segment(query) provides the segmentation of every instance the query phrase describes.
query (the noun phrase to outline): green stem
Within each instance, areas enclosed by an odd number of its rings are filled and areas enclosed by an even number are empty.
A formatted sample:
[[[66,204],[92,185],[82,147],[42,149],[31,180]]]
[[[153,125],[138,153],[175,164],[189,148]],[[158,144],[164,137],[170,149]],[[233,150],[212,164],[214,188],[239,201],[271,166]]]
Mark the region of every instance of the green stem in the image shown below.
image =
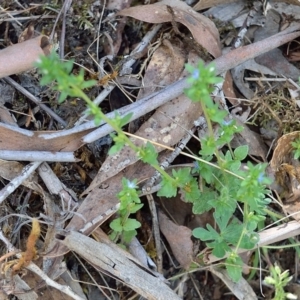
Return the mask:
[[[99,109],[99,114],[102,120],[106,122],[108,124],[116,131],[118,135],[123,136],[124,136],[124,141],[125,139],[127,145],[136,152],[140,151],[139,150],[139,146],[138,148],[123,132],[122,129],[115,125],[113,121],[109,118]],[[86,94],[81,90],[75,86],[71,87],[77,92],[78,96],[82,98],[89,106],[93,106],[94,104]],[[158,171],[161,175],[174,183],[175,183],[175,179],[171,176],[164,170],[158,165],[152,165],[153,168]]]
[[[240,247],[240,246],[242,239],[247,232],[245,224],[242,225],[244,225],[243,228],[243,229],[239,238],[239,240],[236,246],[234,253],[237,254],[238,254],[238,250]]]
[[[214,140],[215,141],[214,133],[211,120],[210,119],[207,109],[206,105],[201,101],[201,105],[207,124],[208,128],[209,136],[211,136]],[[220,165],[221,170],[223,170],[222,163],[222,161],[219,155],[219,153],[216,144],[215,145],[215,151],[214,153],[217,159],[219,167]]]

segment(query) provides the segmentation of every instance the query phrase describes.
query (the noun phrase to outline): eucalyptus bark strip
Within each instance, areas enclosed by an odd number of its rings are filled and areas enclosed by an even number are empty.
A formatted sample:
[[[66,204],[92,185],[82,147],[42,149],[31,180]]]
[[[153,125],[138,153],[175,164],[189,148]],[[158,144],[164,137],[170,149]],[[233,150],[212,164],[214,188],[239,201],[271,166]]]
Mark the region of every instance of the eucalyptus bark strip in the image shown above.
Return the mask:
[[[111,242],[105,241],[98,242],[78,232],[72,231],[69,232],[55,235],[62,244],[78,254],[95,267],[122,282],[144,297],[149,300],[177,300],[181,299],[177,294],[164,283],[162,279],[152,272],[141,265],[138,265],[134,258],[130,259],[129,254],[123,254],[124,251],[116,245]]]

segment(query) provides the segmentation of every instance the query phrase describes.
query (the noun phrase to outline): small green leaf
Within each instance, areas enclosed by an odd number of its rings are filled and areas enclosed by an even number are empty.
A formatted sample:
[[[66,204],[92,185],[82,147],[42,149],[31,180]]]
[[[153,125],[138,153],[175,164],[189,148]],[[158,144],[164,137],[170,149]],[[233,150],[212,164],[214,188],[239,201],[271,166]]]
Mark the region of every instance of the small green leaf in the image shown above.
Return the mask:
[[[97,83],[97,81],[95,80],[87,80],[89,81],[84,81],[82,84],[82,88],[84,89],[92,87],[96,85]]]
[[[234,219],[230,221],[230,222],[227,226],[222,232],[222,235],[224,239],[229,244],[236,245],[236,244],[239,240],[243,230],[243,228],[240,222],[235,219]]]
[[[244,160],[247,156],[248,155],[249,147],[248,145],[244,145],[237,147],[234,151],[235,159],[240,161]]]
[[[235,160],[231,162],[230,163],[228,167],[229,170],[233,172],[235,172],[239,170],[241,166],[241,162],[237,160]]]
[[[225,241],[220,241],[217,243],[218,242],[212,243],[207,243],[207,246],[213,248],[212,253],[215,256],[219,258],[221,258],[225,256],[226,252],[230,251],[231,250],[230,248]]]
[[[185,64],[185,66],[186,70],[190,73],[194,73],[193,72],[196,68],[189,64]]]
[[[229,162],[233,160],[232,156],[230,151],[226,151],[225,157],[223,158],[227,161],[225,162]]]
[[[211,200],[217,198],[217,194],[216,192],[211,190],[206,187],[204,187],[203,191],[198,200],[193,201],[193,213],[196,214],[201,214],[205,212],[210,210],[213,206],[210,203]]]
[[[143,162],[152,165],[156,165],[158,164],[157,157],[158,155],[156,150],[154,146],[149,142],[147,142],[146,146],[142,147],[139,152],[138,155]]]
[[[259,234],[255,232],[251,232],[243,236],[243,237],[240,244],[240,248],[249,249],[251,249],[255,247],[259,241]]]
[[[135,204],[131,206],[130,205],[129,213],[133,214],[134,213],[135,213],[141,209],[144,205],[145,204]]]
[[[163,196],[168,198],[173,197],[177,195],[177,186],[173,184],[174,183],[167,178],[164,177],[162,178],[161,187],[157,194],[159,196]]]
[[[113,155],[120,151],[125,145],[126,141],[126,136],[122,133],[121,135],[117,135],[113,133],[114,134],[110,134],[110,135],[115,143],[110,149],[108,153],[110,154],[108,155]]]
[[[122,127],[129,123],[132,117],[133,113],[129,113],[127,114],[121,118],[120,128],[121,127]]]
[[[203,241],[215,240],[219,238],[220,236],[219,234],[211,225],[207,224],[207,230],[203,228],[195,228],[192,232],[193,236],[202,240]]]
[[[185,201],[190,202],[196,202],[200,200],[201,198],[201,193],[199,189],[197,180],[195,178],[191,178],[189,182],[188,182],[180,189],[184,196]]]
[[[67,92],[62,91],[59,97],[58,101],[59,103],[63,103],[66,98],[67,98],[68,94]]]
[[[132,238],[136,236],[137,235],[137,231],[135,230],[131,230],[129,231],[124,231],[122,235],[122,238],[124,242],[128,244],[129,243],[131,242]]]
[[[210,108],[207,109],[207,111],[211,120],[214,122],[221,124],[224,120],[224,119],[227,115],[228,114],[227,111],[219,109],[217,104],[216,104]]]
[[[110,223],[110,228],[115,231],[117,232],[121,232],[123,231],[123,227],[121,223],[121,219],[119,218],[118,218],[114,220]]]
[[[123,227],[124,231],[128,231],[133,230],[140,227],[141,225],[142,224],[138,221],[134,219],[128,218],[123,225]]]
[[[236,254],[231,254],[226,260],[226,268],[228,273],[230,277],[234,282],[238,282],[242,277],[242,270],[243,262],[241,258]]]
[[[124,144],[122,143],[117,143],[109,149],[108,153],[111,157],[112,156],[120,151],[124,146]]]
[[[109,235],[110,240],[115,241],[117,238],[119,234],[118,232],[113,230]]]
[[[205,136],[201,141],[201,149],[199,153],[204,156],[209,156],[213,154],[216,148],[216,142],[214,137],[212,136]]]

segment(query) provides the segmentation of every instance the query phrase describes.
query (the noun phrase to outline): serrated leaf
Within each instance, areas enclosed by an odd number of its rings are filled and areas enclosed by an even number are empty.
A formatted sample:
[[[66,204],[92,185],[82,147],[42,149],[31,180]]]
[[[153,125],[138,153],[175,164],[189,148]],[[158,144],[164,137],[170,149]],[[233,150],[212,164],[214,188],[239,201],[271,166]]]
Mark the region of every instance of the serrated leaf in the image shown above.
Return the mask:
[[[213,177],[213,168],[209,165],[202,162],[199,162],[199,172],[206,182],[207,183],[209,184],[212,183]]]
[[[157,159],[158,154],[154,146],[149,142],[147,142],[147,144],[143,147],[139,153],[139,156],[141,160],[145,163],[147,163],[151,165],[156,165],[158,164]]]
[[[183,192],[185,201],[190,202],[194,202],[201,201],[201,193],[199,189],[197,180],[196,179],[192,177],[190,180],[181,190]]]
[[[220,229],[221,232],[223,232],[226,228],[230,218],[228,215],[221,215],[217,217],[214,212],[213,216],[214,214],[214,219],[216,220],[217,224]]]
[[[241,224],[235,219],[233,219],[222,232],[222,236],[223,236],[227,243],[235,245],[238,241],[239,240],[242,233],[243,228]]]
[[[192,232],[194,237],[201,239],[202,241],[215,240],[219,238],[219,234],[218,233],[215,229],[210,226],[212,225],[207,224],[207,230],[203,228],[195,228]]]
[[[213,206],[215,209],[214,216],[217,221],[219,227],[220,227],[221,231],[225,229],[229,220],[232,216],[232,215],[235,210],[237,205],[236,201],[232,198],[228,192],[228,190],[225,186],[221,191],[221,195],[220,195],[209,201],[209,204]]]
[[[193,201],[193,213],[196,214],[201,214],[205,212],[210,210],[212,207],[212,206],[209,201],[214,198],[217,197],[216,192],[204,189],[204,190],[198,200]]]
[[[168,198],[173,197],[177,195],[177,187],[173,185],[172,181],[168,180],[163,177],[161,184],[161,188],[160,189],[157,193],[158,196],[163,196]]]
[[[221,258],[225,256],[226,252],[230,250],[230,249],[226,243],[227,242],[222,241],[217,244],[218,243],[215,243],[212,253],[215,256],[219,258]],[[209,243],[206,245],[211,246]]]
[[[234,282],[238,282],[242,277],[242,267],[243,263],[240,257],[236,256],[237,257],[228,257],[226,260],[226,268],[228,273],[230,277]]]
[[[248,249],[252,249],[259,241],[259,235],[257,233],[253,232],[247,235],[244,235],[242,239],[240,244],[240,248]]]
[[[191,168],[180,168],[177,172],[174,168],[172,171],[172,174],[175,179],[178,180],[179,183],[183,183],[183,184],[190,181],[193,178],[191,174]]]

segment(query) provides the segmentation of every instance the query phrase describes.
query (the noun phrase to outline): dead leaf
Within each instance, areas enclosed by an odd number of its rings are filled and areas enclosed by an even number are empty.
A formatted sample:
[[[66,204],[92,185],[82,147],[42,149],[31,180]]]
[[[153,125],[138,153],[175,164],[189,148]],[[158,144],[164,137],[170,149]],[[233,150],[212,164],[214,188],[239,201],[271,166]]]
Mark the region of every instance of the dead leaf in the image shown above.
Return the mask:
[[[276,148],[274,150],[272,158],[270,162],[271,168],[272,168],[274,172],[276,172],[281,164],[284,163],[288,163],[289,156],[293,149],[292,142],[300,137],[300,131],[296,131],[284,135],[280,138],[278,139]]]
[[[126,0],[128,1],[120,0],[108,0],[105,8],[108,10],[120,10],[126,8],[124,7],[129,7],[131,4],[132,0]],[[96,1],[95,4],[97,3]]]
[[[0,51],[0,78],[4,77],[29,70],[33,68],[33,63],[42,55],[48,55],[50,52],[51,46],[47,37],[42,35],[38,37],[10,46]]]
[[[283,210],[287,213],[291,215],[295,220],[300,221],[300,192],[299,188],[300,180],[300,168],[298,160],[293,159],[293,149],[292,142],[300,138],[300,131],[296,131],[291,133],[283,135],[278,141],[271,160],[270,165],[273,172],[274,172],[277,183],[281,185],[284,188],[287,195],[283,206]]]
[[[172,252],[182,267],[187,270],[190,266],[193,260],[193,243],[191,239],[192,233],[191,229],[181,225],[177,225],[173,222],[163,213],[159,211],[158,216],[159,214],[159,223],[160,229],[164,235],[168,242],[172,250]]]
[[[150,95],[163,87],[168,85],[174,82],[178,79],[184,68],[184,65],[186,61],[186,55],[183,50],[176,46],[172,45],[170,41],[166,40],[154,53],[150,61],[144,76],[143,80],[146,84],[145,88],[140,89],[137,99],[138,100],[149,95]]]
[[[0,126],[0,134],[1,138],[0,143],[0,150],[9,150],[32,151],[74,151],[81,147],[82,143],[81,138],[89,132],[92,130],[86,130],[81,132],[73,133],[67,135],[63,135],[56,137],[59,131],[54,132],[46,131],[37,131],[35,132],[18,128],[1,123]]]
[[[129,16],[145,22],[154,23],[172,22],[172,15],[168,11],[167,6],[171,6],[174,12],[175,17],[175,21],[183,24],[188,28],[197,42],[206,49],[209,53],[215,57],[219,57],[221,54],[221,49],[218,30],[217,29],[213,22],[201,14],[196,12],[189,6],[185,2],[177,0],[166,0],[152,4],[132,7],[121,11],[117,15]]]
[[[2,122],[9,125],[14,126],[18,127],[17,126],[16,121],[11,114],[8,109],[4,106],[2,107],[1,103],[0,106],[0,122]]]
[[[34,24],[35,23],[31,22],[29,24],[21,34],[19,37],[18,42],[19,43],[21,43],[25,41],[33,38],[34,34]]]
[[[226,97],[230,103],[234,106],[235,106],[241,103],[240,102],[237,98],[237,96],[234,89],[233,85],[233,81],[232,76],[230,72],[231,71],[227,71],[225,76],[223,86],[223,91]]]
[[[202,10],[219,5],[227,4],[230,3],[240,1],[238,0],[200,0],[194,5],[193,9],[197,11],[200,10]],[[239,0],[241,1],[243,0]]]
[[[211,6],[211,8],[202,13],[204,14],[204,15],[211,18],[212,17],[221,21],[230,23],[234,28],[238,28],[242,27],[249,12],[249,10],[251,6],[247,7],[245,7],[245,1],[243,0],[236,0],[236,1],[223,5],[223,4],[215,6]],[[258,22],[254,19],[256,18],[252,18],[251,22],[257,23]]]

